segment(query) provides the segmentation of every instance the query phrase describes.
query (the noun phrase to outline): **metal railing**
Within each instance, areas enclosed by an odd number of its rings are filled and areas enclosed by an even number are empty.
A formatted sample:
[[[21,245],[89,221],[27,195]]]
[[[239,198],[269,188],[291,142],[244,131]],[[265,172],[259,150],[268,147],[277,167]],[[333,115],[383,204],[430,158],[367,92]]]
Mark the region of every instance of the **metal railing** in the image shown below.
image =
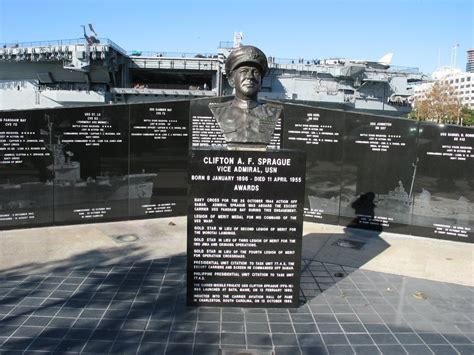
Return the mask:
[[[111,88],[111,92],[116,94],[139,95],[150,95],[173,96],[200,96],[204,97],[217,96],[216,92],[212,90],[180,89],[164,89],[142,88]]]
[[[16,80],[14,81],[4,81],[0,82],[0,89],[17,89],[18,87],[22,88],[26,88],[27,86],[30,82],[25,80]]]
[[[267,58],[269,59],[269,63],[284,64],[284,65],[289,64],[314,65],[320,63],[320,60],[316,59],[312,59],[292,58],[278,58],[270,56]]]
[[[9,48],[14,48],[37,47],[51,46],[62,45],[70,45],[81,44],[85,43],[85,38],[76,38],[74,39],[49,40],[43,41],[18,42],[0,43],[0,47]]]
[[[39,47],[46,47],[64,45],[77,45],[86,44],[86,40],[82,36],[82,38],[69,39],[53,40],[40,41],[18,42],[14,42],[0,43],[0,48],[16,48]],[[128,52],[108,38],[99,38],[100,43],[96,43],[99,45],[107,45],[113,48],[124,55]]]
[[[420,73],[420,71],[418,67],[414,67],[398,66],[393,65],[387,70],[392,71],[402,72],[411,73]]]
[[[200,53],[178,52],[172,52],[150,51],[143,51],[135,50],[133,51],[126,51],[127,55],[134,57],[155,57],[178,58],[214,58],[218,58],[218,53]]]
[[[132,60],[129,65],[131,68],[152,69],[181,69],[204,70],[217,70],[220,64],[218,60],[214,58],[184,58],[162,57],[132,57]]]
[[[127,51],[118,45],[113,41],[107,38],[102,38],[104,39],[100,39],[101,43],[104,42],[113,48],[117,51],[124,55],[127,55]]]
[[[108,45],[124,55],[135,57],[150,57],[181,58],[204,58],[214,59],[218,57],[218,53],[202,53],[180,52],[150,51],[141,51],[137,50],[131,51],[127,51],[108,38],[99,38],[100,42],[99,44]],[[55,40],[20,42],[16,42],[0,43],[0,48],[37,47],[64,45],[77,45],[86,43],[85,37],[79,38]],[[277,58],[272,56],[268,56],[270,67],[290,68],[287,66],[299,65],[303,68],[308,66],[323,65],[324,61],[318,59],[292,58]],[[415,74],[420,73],[419,68],[415,67],[397,66],[393,65],[387,70],[389,71],[411,73]],[[232,48],[233,42],[225,41],[221,41],[219,47],[222,48]]]

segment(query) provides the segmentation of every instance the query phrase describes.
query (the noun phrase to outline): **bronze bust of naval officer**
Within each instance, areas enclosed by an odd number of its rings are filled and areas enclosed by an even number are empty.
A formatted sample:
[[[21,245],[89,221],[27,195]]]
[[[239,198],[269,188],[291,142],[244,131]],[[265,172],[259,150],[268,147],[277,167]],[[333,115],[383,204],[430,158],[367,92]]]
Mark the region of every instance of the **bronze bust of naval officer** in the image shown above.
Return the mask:
[[[228,81],[231,86],[235,88],[234,100],[223,103],[210,103],[209,107],[223,132],[229,148],[265,148],[270,142],[276,123],[282,112],[282,107],[278,105],[269,103],[263,104],[258,101],[257,96],[261,88],[262,79],[268,70],[268,63],[265,54],[258,48],[251,46],[243,46],[233,50],[227,58],[225,65]]]

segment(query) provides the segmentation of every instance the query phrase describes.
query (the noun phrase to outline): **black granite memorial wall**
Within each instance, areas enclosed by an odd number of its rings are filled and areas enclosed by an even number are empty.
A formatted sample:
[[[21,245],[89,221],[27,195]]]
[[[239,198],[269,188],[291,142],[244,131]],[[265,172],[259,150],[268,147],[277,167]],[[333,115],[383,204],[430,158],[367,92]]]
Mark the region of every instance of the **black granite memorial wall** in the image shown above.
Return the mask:
[[[62,110],[50,110],[49,117],[53,130],[54,178],[54,223],[75,223],[87,221],[93,222],[115,220],[128,218],[128,191],[129,187],[128,172],[128,152],[129,136],[128,131],[129,107],[125,105],[108,106],[66,109],[67,114]]]
[[[0,112],[0,229],[30,226],[48,225],[53,223],[53,158],[51,152],[48,148],[50,135],[48,122],[45,118],[45,111],[13,111],[11,112]]]
[[[419,129],[418,150],[418,160],[415,165],[416,171],[416,176],[414,188],[414,197],[412,226],[413,234],[436,238],[460,241],[473,241],[474,215],[474,129],[467,129],[455,126],[437,125],[422,122]]]
[[[338,224],[341,182],[343,133],[344,125],[344,113],[339,111],[321,109],[308,106],[285,104],[284,109],[285,115],[288,119],[284,120],[283,135],[283,146],[287,148],[304,150],[307,156],[306,169],[305,202],[305,217],[309,220],[321,223]]]
[[[208,107],[209,102],[226,101],[230,97],[217,97],[198,100],[125,105],[0,112],[0,229],[67,223],[95,222],[108,220],[179,215],[185,214],[188,152],[189,147],[223,146],[224,141]],[[285,104],[283,118],[274,135],[273,147],[304,149],[307,154],[305,205],[305,218],[309,221],[345,225],[353,227],[392,231],[434,238],[473,242],[474,206],[473,128],[419,122],[403,119],[317,108],[301,105]]]
[[[189,145],[196,148],[201,147],[222,146],[222,147],[226,146],[225,138],[211,112],[208,105],[212,102],[223,102],[231,100],[233,97],[219,97],[215,98],[211,98],[192,100],[190,104],[189,123],[190,121],[190,136]]]
[[[365,228],[379,231],[383,230],[410,234],[410,229],[413,198],[413,186],[415,175],[413,165],[416,161],[416,143],[418,122],[411,120],[385,117],[345,112],[344,149],[340,203],[340,224],[358,228]]]
[[[189,117],[189,101],[183,102],[166,102],[149,104],[131,105],[130,110],[130,164],[129,187],[130,217],[151,218],[186,214],[186,197],[188,185],[187,176]]]

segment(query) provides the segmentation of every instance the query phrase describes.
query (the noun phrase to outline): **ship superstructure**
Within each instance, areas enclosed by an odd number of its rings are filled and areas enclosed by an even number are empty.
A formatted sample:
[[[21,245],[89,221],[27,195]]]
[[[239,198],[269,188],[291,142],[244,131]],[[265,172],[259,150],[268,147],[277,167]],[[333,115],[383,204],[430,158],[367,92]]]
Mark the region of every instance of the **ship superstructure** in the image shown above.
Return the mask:
[[[90,105],[109,103],[127,103],[208,97],[232,94],[232,88],[226,83],[224,65],[225,59],[232,49],[241,44],[241,37],[231,42],[221,42],[217,53],[179,53],[126,51],[109,39],[98,39],[85,36],[79,39],[41,42],[2,44],[0,50],[0,110],[7,110]],[[390,66],[390,59],[375,62],[340,59],[280,59],[269,55],[269,73],[264,79],[261,97],[274,100],[314,104],[322,106],[377,113],[403,115],[410,111],[410,98],[413,93],[413,87],[423,81],[425,77],[417,68],[402,68]]]

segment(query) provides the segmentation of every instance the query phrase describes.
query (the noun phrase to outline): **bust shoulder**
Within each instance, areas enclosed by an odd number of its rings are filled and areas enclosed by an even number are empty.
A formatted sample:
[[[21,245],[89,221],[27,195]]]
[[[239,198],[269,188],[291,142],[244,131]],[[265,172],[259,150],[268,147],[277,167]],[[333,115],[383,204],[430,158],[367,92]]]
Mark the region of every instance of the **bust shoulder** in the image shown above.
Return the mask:
[[[270,102],[266,102],[262,104],[263,111],[267,114],[265,115],[267,115],[275,117],[275,119],[279,117],[282,114],[283,110],[283,105],[281,105],[277,103]]]
[[[269,101],[263,101],[263,104],[270,107],[280,108],[283,109],[283,105],[277,102]]]
[[[264,101],[263,106],[274,110],[283,110],[283,105],[273,102],[265,102]]]

